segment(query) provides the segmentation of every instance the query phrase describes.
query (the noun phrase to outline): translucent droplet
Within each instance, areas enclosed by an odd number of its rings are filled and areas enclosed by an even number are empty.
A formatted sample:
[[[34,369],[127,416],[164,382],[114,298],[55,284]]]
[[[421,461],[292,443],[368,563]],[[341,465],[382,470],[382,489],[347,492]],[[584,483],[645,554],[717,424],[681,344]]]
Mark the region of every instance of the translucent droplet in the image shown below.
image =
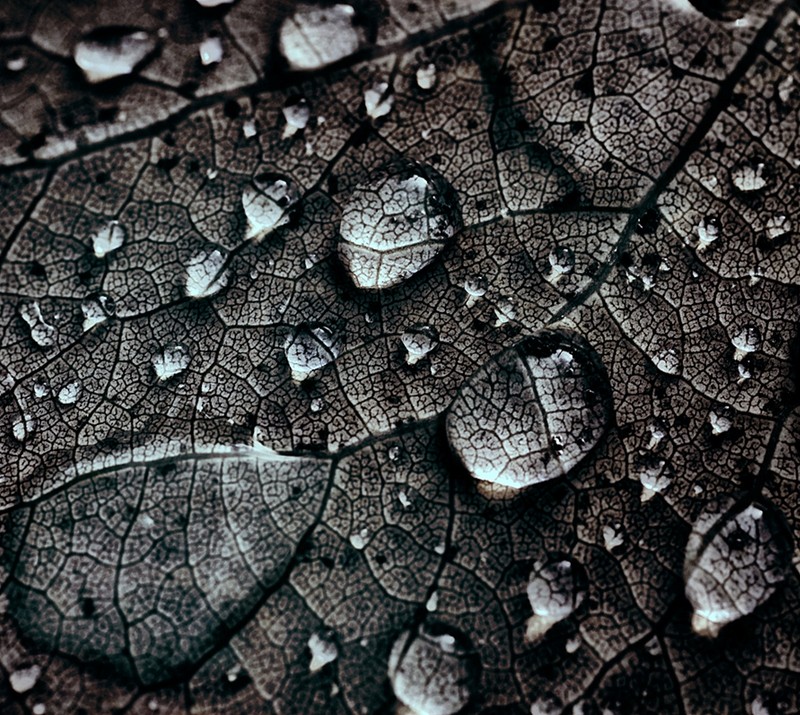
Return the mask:
[[[697,250],[704,251],[710,245],[719,238],[721,231],[721,225],[719,220],[716,216],[710,215],[701,219],[696,228],[696,232],[698,237]]]
[[[41,666],[34,664],[33,665],[13,671],[9,674],[9,682],[13,691],[19,694],[25,693],[33,689],[41,676]]]
[[[393,644],[389,660],[389,677],[392,688],[398,700],[415,713],[429,715],[453,715],[463,709],[476,694],[479,687],[481,666],[479,658],[468,638],[456,629],[434,622],[422,623],[415,631],[404,631]]]
[[[74,49],[73,56],[75,62],[90,83],[97,83],[114,78],[128,75],[157,48],[157,40],[153,35],[145,31],[127,27],[109,26],[95,29],[79,40]]]
[[[652,450],[656,449],[660,443],[669,433],[668,425],[660,418],[656,418],[649,424],[647,429],[650,434],[650,440],[646,449]]]
[[[762,340],[761,333],[758,327],[754,325],[749,324],[742,327],[731,339],[731,343],[735,349],[734,360],[741,361],[749,354],[758,350],[761,346]]]
[[[311,412],[317,413],[321,411],[326,407],[326,403],[324,399],[319,397],[311,399],[310,408]]]
[[[31,414],[26,413],[15,418],[12,425],[12,435],[17,442],[24,443],[35,433],[38,428],[38,420]]]
[[[779,214],[771,217],[768,220],[765,227],[766,235],[770,240],[775,241],[784,237],[791,233],[792,229],[792,223],[790,218],[783,214]]]
[[[16,53],[9,56],[6,60],[6,66],[7,70],[13,73],[17,73],[23,71],[27,66],[27,57],[20,53]]]
[[[536,562],[530,574],[527,589],[527,594],[533,613],[526,623],[526,639],[531,642],[538,640],[555,624],[567,618],[581,605],[587,593],[588,578],[582,566],[570,557],[562,554],[557,554],[547,559]]]
[[[419,88],[426,91],[431,89],[435,86],[437,78],[437,72],[436,67],[432,62],[419,67],[416,72],[415,77],[417,85]]]
[[[184,344],[174,343],[165,346],[152,357],[151,361],[156,376],[159,381],[165,381],[185,371],[188,367],[190,363],[191,357],[189,349]]]
[[[296,98],[289,100],[282,110],[282,113],[286,123],[283,132],[283,138],[289,138],[299,131],[305,129],[311,117],[311,109],[309,103],[303,98]]]
[[[725,433],[731,429],[733,421],[733,410],[727,406],[721,406],[710,411],[709,416],[709,421],[713,435],[717,436]]]
[[[496,317],[494,327],[499,327],[516,319],[517,315],[516,305],[513,299],[504,296],[499,299],[494,311]]]
[[[742,362],[739,362],[737,366],[738,375],[737,384],[743,384],[752,378],[752,373],[748,367]]]
[[[367,528],[362,528],[357,533],[351,534],[349,540],[354,549],[359,550],[363,550],[369,542],[370,533]]]
[[[116,311],[115,301],[106,293],[100,292],[86,297],[81,303],[81,310],[84,316],[82,328],[85,332],[115,315]]]
[[[466,278],[464,284],[464,289],[467,294],[466,306],[470,307],[486,294],[488,290],[488,281],[484,275],[474,275]]]
[[[425,607],[427,612],[432,613],[436,611],[438,607],[438,591],[433,591],[430,596],[426,602]]]
[[[418,324],[410,327],[401,335],[401,341],[407,352],[406,357],[406,363],[409,365],[414,365],[421,360],[438,347],[439,343],[438,331],[433,326]]]
[[[761,498],[753,500],[737,500],[732,497],[723,497],[709,504],[696,520],[687,544],[684,568],[685,593],[693,609],[692,627],[699,634],[713,637],[724,626],[752,612],[767,600],[785,579],[790,571],[793,550],[791,534],[781,513],[772,505]]]
[[[204,39],[199,46],[199,54],[202,65],[206,66],[218,63],[223,59],[223,46],[220,38],[216,36],[211,36]]]
[[[245,189],[242,196],[242,203],[248,224],[247,239],[259,239],[271,231],[289,222],[292,216],[292,209],[300,200],[300,189],[290,178],[273,173],[265,172],[257,175]]]
[[[243,135],[247,140],[257,135],[257,128],[255,119],[249,118],[243,122],[242,127],[242,131]]]
[[[127,233],[123,225],[115,220],[111,220],[97,230],[97,231],[92,237],[92,244],[94,253],[97,258],[103,258],[108,254],[119,249],[124,243],[127,237]]]
[[[82,392],[82,384],[78,381],[71,381],[63,386],[58,392],[57,397],[58,402],[63,405],[71,405],[76,403]]]
[[[326,632],[322,633],[315,633],[311,635],[308,641],[308,647],[311,653],[311,661],[309,667],[309,671],[313,673],[318,671],[328,664],[336,660],[338,656],[338,648],[331,632]]]
[[[530,708],[530,715],[558,715],[564,710],[563,702],[556,696],[551,694],[541,696],[533,702]]]
[[[229,252],[219,247],[209,246],[196,254],[187,262],[184,280],[184,292],[187,297],[197,299],[213,296],[229,284],[230,272],[225,267]]]
[[[602,531],[604,546],[608,552],[612,552],[623,545],[625,541],[621,523],[616,523],[603,526]]]
[[[324,325],[313,324],[297,326],[287,337],[284,344],[284,350],[293,380],[301,382],[321,370],[336,359],[340,352],[339,342],[333,331]]]
[[[642,502],[649,501],[655,494],[663,492],[669,487],[672,482],[672,470],[668,463],[663,459],[647,453],[638,456],[635,467],[638,473],[639,480],[643,488],[640,498]]]
[[[394,104],[394,95],[390,92],[388,83],[384,82],[376,82],[368,87],[364,93],[364,104],[367,115],[372,119],[377,119],[386,115],[390,112]]]
[[[35,380],[33,384],[33,394],[36,399],[40,400],[44,398],[50,394],[50,386],[45,378],[40,377]]]
[[[448,182],[431,167],[406,160],[397,160],[382,167],[354,190],[343,210],[338,246],[339,257],[357,287],[372,290],[384,289],[401,283],[431,263],[461,226],[461,214],[457,196]]]
[[[599,441],[612,417],[613,403],[609,380],[599,355],[581,336],[564,331],[543,330],[492,358],[462,385],[448,412],[446,426],[449,442],[473,478],[504,487],[523,488],[564,475],[582,460]]]
[[[356,14],[352,5],[344,4],[320,6],[299,2],[294,8],[293,14],[284,20],[279,32],[279,49],[291,69],[303,71],[317,69],[338,61],[352,54],[358,50],[362,41],[362,35],[356,23]]]
[[[31,337],[38,346],[46,348],[54,346],[56,338],[56,328],[45,321],[38,302],[36,301],[24,301],[18,308],[20,316],[29,326]]]
[[[551,268],[546,280],[552,284],[557,283],[563,275],[570,273],[574,269],[575,263],[575,259],[574,252],[569,247],[556,245],[551,251],[548,257],[548,261]]]
[[[764,189],[769,184],[764,173],[765,169],[765,164],[761,162],[746,162],[737,165],[731,171],[731,179],[734,186],[737,190],[743,193],[755,193]]]
[[[389,458],[391,462],[397,463],[400,459],[402,451],[399,445],[392,445],[387,452]]]
[[[675,347],[664,347],[657,351],[652,357],[653,363],[657,369],[666,374],[671,375],[679,375],[682,370],[682,360],[679,350]]]

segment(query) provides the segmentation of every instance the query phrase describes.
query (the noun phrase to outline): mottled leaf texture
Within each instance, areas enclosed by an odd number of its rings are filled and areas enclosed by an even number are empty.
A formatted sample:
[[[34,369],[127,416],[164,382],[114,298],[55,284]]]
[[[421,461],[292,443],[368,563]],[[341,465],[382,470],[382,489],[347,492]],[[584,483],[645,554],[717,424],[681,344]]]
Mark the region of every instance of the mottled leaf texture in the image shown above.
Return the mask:
[[[0,13],[0,713],[126,714],[579,715],[781,715],[800,712],[800,399],[800,18],[796,0],[303,0],[3,1]]]

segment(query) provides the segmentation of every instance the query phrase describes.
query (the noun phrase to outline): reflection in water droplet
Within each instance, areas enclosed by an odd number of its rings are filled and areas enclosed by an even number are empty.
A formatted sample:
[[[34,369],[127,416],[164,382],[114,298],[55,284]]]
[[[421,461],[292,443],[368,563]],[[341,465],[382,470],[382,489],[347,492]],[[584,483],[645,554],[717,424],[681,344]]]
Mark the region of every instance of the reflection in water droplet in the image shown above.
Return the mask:
[[[81,303],[81,310],[84,316],[82,328],[84,333],[117,313],[115,302],[107,293],[101,292],[86,297]]]
[[[574,252],[568,247],[558,245],[553,247],[548,257],[548,261],[551,268],[546,280],[554,285],[564,274],[568,274],[574,269],[575,263],[575,259]]]
[[[358,50],[362,41],[362,35],[356,22],[356,13],[352,6],[345,4],[318,6],[306,3],[299,3],[294,6],[293,14],[285,19],[279,31],[279,49],[291,69],[303,71],[318,69],[351,55]]]
[[[288,138],[292,136],[296,133],[306,128],[310,120],[311,112],[310,106],[306,99],[302,98],[291,98],[283,108],[282,112],[286,125],[283,131],[282,138]]]
[[[762,339],[760,330],[757,326],[748,324],[744,326],[731,338],[731,342],[735,350],[734,359],[738,361],[742,360],[749,354],[756,351],[761,347]]]
[[[56,333],[56,328],[45,321],[38,302],[36,301],[25,301],[20,304],[18,309],[20,317],[26,322],[30,329],[31,337],[38,346],[47,348],[55,345]]]
[[[62,387],[59,391],[57,395],[58,402],[64,405],[71,405],[76,403],[82,392],[82,386],[80,382],[76,381],[71,381]]]
[[[439,338],[437,330],[431,326],[427,325],[418,324],[410,327],[401,335],[401,341],[407,352],[406,357],[406,363],[409,365],[414,365],[421,360],[438,347],[439,343]]]
[[[308,647],[311,653],[311,661],[309,667],[309,671],[313,673],[321,669],[328,664],[336,660],[338,656],[338,648],[331,632],[325,632],[321,633],[315,633],[311,635],[308,641]]]
[[[389,657],[389,679],[395,695],[399,701],[418,715],[453,715],[463,709],[476,694],[480,683],[481,664],[478,656],[468,638],[457,629],[434,622],[422,623],[415,631],[405,631],[395,641]]]
[[[292,209],[300,201],[300,191],[298,186],[288,177],[268,172],[264,172],[257,175],[244,190],[242,197],[242,203],[248,224],[246,238],[257,240],[276,228],[284,225],[289,222],[292,216]]]
[[[210,245],[203,250],[196,254],[187,262],[184,280],[184,292],[187,297],[197,299],[209,297],[214,295],[227,285],[230,278],[230,271],[224,267],[228,257],[228,252],[221,248]]]
[[[204,39],[201,43],[198,50],[202,65],[206,66],[218,63],[223,59],[223,46],[220,38],[216,36],[211,36]]]
[[[390,112],[394,104],[395,98],[390,92],[388,83],[384,82],[376,82],[368,87],[364,93],[364,105],[367,116],[373,119],[377,119],[386,115]]]
[[[386,288],[399,284],[430,264],[461,226],[461,213],[457,198],[449,183],[431,167],[406,160],[396,160],[383,166],[354,190],[343,210],[338,247],[339,257],[357,287],[374,290]]]
[[[721,224],[718,218],[712,214],[701,219],[696,228],[698,239],[697,250],[702,252],[715,241],[719,238],[721,231]]]
[[[291,371],[292,379],[300,383],[325,367],[336,359],[340,352],[339,342],[333,331],[323,325],[314,324],[297,326],[287,337],[284,344],[284,352]]]
[[[417,85],[419,88],[426,91],[431,89],[435,86],[437,78],[437,72],[436,67],[432,62],[419,67],[416,72],[415,77]]]
[[[146,31],[125,27],[110,26],[94,29],[75,44],[73,55],[74,61],[83,72],[88,82],[97,83],[110,79],[131,74],[137,66],[157,48],[157,39]]]
[[[694,524],[686,549],[684,568],[685,593],[693,609],[692,627],[699,634],[713,637],[724,626],[752,612],[769,598],[790,572],[793,549],[790,531],[779,510],[761,498],[751,501],[738,501],[732,497],[723,497],[707,505]]]
[[[765,175],[765,164],[761,162],[745,162],[734,167],[731,171],[731,179],[734,186],[737,190],[743,193],[755,193],[764,189],[769,184]]]
[[[117,220],[111,220],[97,230],[97,231],[92,237],[92,245],[94,253],[97,258],[103,258],[108,254],[119,249],[124,243],[127,237],[126,229]]]
[[[533,613],[526,623],[526,639],[530,642],[538,640],[555,624],[569,617],[581,604],[585,598],[588,584],[588,578],[582,566],[568,555],[556,554],[547,559],[536,561],[530,574],[527,589],[527,594]]]
[[[190,363],[191,357],[188,347],[182,344],[169,344],[164,347],[152,357],[151,362],[157,378],[160,381],[165,381],[185,371],[188,367]]]
[[[450,444],[474,478],[505,487],[522,488],[564,475],[582,460],[599,441],[612,417],[613,403],[609,380],[599,355],[583,338],[572,332],[547,330],[538,332],[492,358],[462,385],[447,414],[447,433]]]

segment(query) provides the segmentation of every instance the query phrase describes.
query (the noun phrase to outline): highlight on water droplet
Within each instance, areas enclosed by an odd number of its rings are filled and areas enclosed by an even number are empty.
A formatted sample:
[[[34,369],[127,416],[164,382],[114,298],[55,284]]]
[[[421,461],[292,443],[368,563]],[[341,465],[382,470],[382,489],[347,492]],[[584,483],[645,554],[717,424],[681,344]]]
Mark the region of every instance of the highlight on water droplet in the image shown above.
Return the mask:
[[[294,208],[300,202],[300,189],[291,179],[285,176],[269,172],[261,172],[245,187],[242,197],[242,203],[248,225],[246,239],[258,240],[273,230],[288,223],[292,217]]]
[[[77,42],[73,51],[74,61],[83,72],[86,79],[92,84],[131,74],[143,61],[155,51],[158,45],[156,37],[145,30],[121,26],[106,26],[92,30]]]
[[[284,352],[291,371],[292,380],[301,382],[313,376],[337,358],[340,352],[341,348],[338,338],[332,330],[326,326],[319,324],[305,324],[295,328],[286,338],[284,345]]]
[[[527,594],[533,614],[526,622],[526,632],[525,637],[528,642],[534,642],[543,637],[552,626],[570,616],[581,604],[586,596],[588,585],[588,578],[583,566],[566,554],[553,554],[547,558],[535,562],[528,580]]]
[[[357,22],[356,11],[351,5],[342,3],[327,5],[300,2],[294,5],[292,14],[283,21],[279,31],[278,46],[290,69],[301,71],[314,70],[336,62],[356,52],[363,41],[363,31]]]
[[[166,345],[153,355],[151,359],[151,363],[157,379],[161,382],[166,381],[184,372],[189,366],[191,359],[191,355],[188,347],[180,343],[171,343]]]
[[[184,280],[184,292],[187,297],[195,299],[200,299],[212,296],[227,286],[230,279],[230,272],[226,265],[228,254],[226,249],[210,244],[190,258],[186,265]]]

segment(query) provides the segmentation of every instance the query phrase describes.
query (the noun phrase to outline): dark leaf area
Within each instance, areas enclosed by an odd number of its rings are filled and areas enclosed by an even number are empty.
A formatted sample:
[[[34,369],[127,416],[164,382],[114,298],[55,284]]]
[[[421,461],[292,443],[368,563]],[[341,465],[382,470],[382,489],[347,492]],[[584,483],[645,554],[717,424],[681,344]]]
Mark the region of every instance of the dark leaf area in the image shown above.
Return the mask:
[[[793,544],[800,542],[800,410],[797,397],[800,311],[800,21],[796,3],[681,0],[360,2],[320,4],[338,30],[315,50],[327,66],[303,70],[279,36],[284,21],[307,4],[278,0],[81,2],[4,1],[0,11],[0,705],[2,713],[390,713],[405,707],[436,713],[792,713],[800,710],[800,586]],[[379,231],[359,232],[351,197],[365,196],[364,223],[419,237],[409,271],[392,248],[359,245]],[[98,81],[81,68],[110,31],[118,48],[138,47],[127,71]],[[488,489],[473,459],[541,470],[525,490]],[[555,593],[571,563],[578,586],[558,616],[533,610],[531,593]],[[382,291],[354,280],[358,260],[397,265]],[[488,460],[483,434],[510,413]],[[511,452],[523,441],[537,457],[515,462]],[[349,223],[347,261],[338,235],[344,215]],[[584,407],[586,428],[563,415]],[[351,35],[359,44],[336,57]]]

